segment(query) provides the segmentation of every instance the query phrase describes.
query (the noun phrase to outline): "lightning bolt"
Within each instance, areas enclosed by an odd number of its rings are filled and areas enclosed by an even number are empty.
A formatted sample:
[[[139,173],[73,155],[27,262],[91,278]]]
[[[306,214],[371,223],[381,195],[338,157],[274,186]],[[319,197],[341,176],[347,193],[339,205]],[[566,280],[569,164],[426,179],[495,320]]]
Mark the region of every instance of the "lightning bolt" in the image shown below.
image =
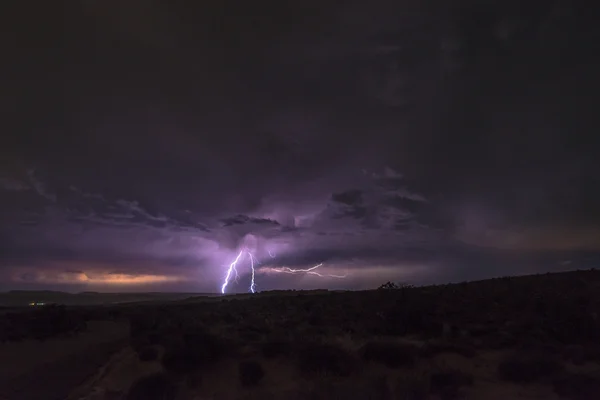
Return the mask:
[[[250,258],[251,270],[251,278],[250,291],[255,294],[255,259],[252,253],[250,252],[248,252],[249,258]]]
[[[249,290],[252,294],[256,292],[256,283],[255,279],[256,273],[256,266],[260,264],[260,263],[251,251],[246,248],[242,248],[239,252],[234,260],[230,263],[221,288],[221,293],[224,294],[229,283],[232,273],[235,273],[235,281],[237,282],[239,277],[237,268],[238,264],[246,254],[247,255],[250,263],[251,273],[251,280]],[[313,275],[324,278],[336,278],[341,279],[346,278],[346,274],[342,275],[319,273],[321,272],[315,271],[324,264],[320,263],[312,267],[304,269],[295,269],[287,267],[281,267],[275,268],[269,267],[261,268],[261,272],[272,271],[277,273],[298,274],[306,274]],[[269,256],[275,259],[275,255],[269,251]]]
[[[227,273],[221,288],[221,293],[224,294],[230,278],[232,272],[234,271],[236,275],[236,280],[238,276],[237,270],[236,268],[237,264],[244,253],[244,249],[243,251],[242,249],[234,260],[229,266]]]
[[[255,279],[255,265],[259,263],[256,258],[252,253],[252,252],[245,248],[243,248],[229,266],[221,288],[221,293],[225,294],[226,287],[228,286],[232,273],[235,273],[235,280],[237,283],[239,276],[237,266],[244,256],[247,255],[249,259],[250,263],[251,271],[251,283],[249,288],[250,292],[255,293],[256,288]]]
[[[287,267],[271,268],[272,271],[280,273],[294,274],[303,273],[314,275],[321,277],[326,277],[337,278],[341,279],[346,278],[346,274],[342,275],[328,274],[322,274],[314,270],[316,270],[324,264],[320,263],[310,268],[302,269],[295,269]]]

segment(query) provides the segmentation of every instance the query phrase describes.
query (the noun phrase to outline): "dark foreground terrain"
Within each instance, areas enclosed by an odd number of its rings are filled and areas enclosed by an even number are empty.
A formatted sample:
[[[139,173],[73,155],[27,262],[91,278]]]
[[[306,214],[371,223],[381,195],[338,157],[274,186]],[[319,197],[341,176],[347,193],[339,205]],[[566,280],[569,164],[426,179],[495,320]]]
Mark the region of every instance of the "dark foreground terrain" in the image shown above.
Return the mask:
[[[39,291],[15,290],[8,292],[0,292],[0,307],[19,307],[28,306],[32,303],[59,304],[74,306],[106,305],[111,304],[118,304],[134,302],[162,302],[187,298],[191,296],[197,296],[200,294],[172,293],[104,293],[92,292],[70,293],[55,291]]]
[[[600,399],[600,273],[592,270],[416,288],[388,285],[374,291],[334,293],[286,292],[207,300],[199,297],[171,303],[82,307],[49,306],[37,309],[5,310],[0,327],[0,399],[98,399],[407,399]]]

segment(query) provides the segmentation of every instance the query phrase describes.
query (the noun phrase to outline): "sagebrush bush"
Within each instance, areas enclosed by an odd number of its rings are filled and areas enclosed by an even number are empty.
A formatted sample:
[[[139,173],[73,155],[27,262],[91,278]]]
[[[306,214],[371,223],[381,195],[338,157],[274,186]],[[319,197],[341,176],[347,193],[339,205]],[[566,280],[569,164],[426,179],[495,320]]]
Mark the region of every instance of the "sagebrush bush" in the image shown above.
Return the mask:
[[[251,360],[247,360],[239,363],[238,368],[238,374],[241,384],[246,387],[250,386],[254,386],[258,384],[263,378],[265,376],[265,372],[263,366],[257,361]]]
[[[454,369],[445,369],[433,372],[430,376],[430,389],[432,393],[436,394],[444,399],[454,399],[459,397],[460,389],[464,386],[473,384],[473,377],[467,373]]]
[[[147,346],[145,347],[144,347],[138,351],[138,356],[141,361],[148,362],[157,360],[159,355],[159,351],[157,347],[155,346]]]
[[[556,377],[552,381],[554,390],[560,397],[576,400],[585,400],[589,399],[600,398],[600,378],[582,374],[566,372]]]
[[[363,360],[380,363],[390,368],[409,367],[414,365],[417,359],[418,348],[415,346],[410,344],[389,342],[377,342],[373,341],[365,344],[359,351],[359,353]]]
[[[271,341],[262,342],[260,346],[261,351],[265,358],[274,358],[280,356],[286,356],[291,354],[293,350],[293,346],[290,342],[282,340],[275,340]]]
[[[144,377],[143,377],[132,385],[127,395],[127,400],[173,400],[176,398],[178,391],[177,385],[164,373],[159,373]]]
[[[338,346],[330,344],[324,344],[316,343],[310,344],[306,343],[298,350],[298,365],[299,369],[302,373],[307,375],[314,374],[321,374],[345,377],[350,375],[358,368],[357,360],[352,353]]]
[[[540,353],[526,354],[528,353],[517,353],[507,357],[499,363],[498,368],[499,375],[502,379],[513,382],[522,383],[529,383],[539,380],[543,378],[552,377],[562,372],[565,368],[561,360],[548,354]]]
[[[430,384],[429,377],[425,375],[409,374],[402,375],[397,379],[395,387],[395,395],[397,400],[425,400],[429,398]]]
[[[235,345],[215,335],[205,332],[200,331],[184,335],[182,342],[174,341],[173,345],[166,348],[161,362],[167,371],[178,374],[183,374],[198,370],[207,368],[214,365],[232,352]]]
[[[474,357],[477,353],[476,349],[472,346],[464,344],[457,343],[445,341],[432,341],[423,346],[419,351],[419,354],[424,357],[433,357],[439,354],[448,353],[458,354],[465,357],[470,358]]]

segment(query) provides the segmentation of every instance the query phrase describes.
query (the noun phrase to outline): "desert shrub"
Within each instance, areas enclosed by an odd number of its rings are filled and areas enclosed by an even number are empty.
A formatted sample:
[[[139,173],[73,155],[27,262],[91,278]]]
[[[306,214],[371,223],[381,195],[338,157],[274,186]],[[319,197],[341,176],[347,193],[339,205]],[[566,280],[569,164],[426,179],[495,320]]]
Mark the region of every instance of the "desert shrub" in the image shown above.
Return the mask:
[[[455,399],[460,397],[460,388],[464,386],[473,384],[473,377],[459,370],[451,369],[445,369],[443,370],[433,372],[430,377],[430,389],[432,393],[436,394],[444,399]]]
[[[221,315],[221,320],[226,323],[229,324],[233,324],[238,323],[238,319],[233,313],[229,312],[226,312]],[[237,300],[233,299],[228,302],[231,302],[235,301]]]
[[[518,383],[528,383],[536,381],[540,379],[554,376],[564,370],[564,366],[559,359],[550,355],[541,353],[520,353],[509,356],[500,362],[498,368],[498,372],[500,377],[505,380]]]
[[[325,322],[325,321],[321,315],[316,314],[312,314],[308,316],[307,320],[308,324],[315,326],[323,325]]]
[[[412,366],[415,364],[417,357],[417,347],[413,345],[409,344],[389,342],[367,342],[359,351],[363,360],[380,363],[390,368],[397,368],[401,367]]]
[[[330,328],[326,326],[312,326],[310,325],[303,329],[299,339],[300,340],[305,340],[307,339],[311,341],[317,341],[321,338],[325,337],[329,337],[331,336],[330,332]]]
[[[187,334],[183,337],[186,349],[192,356],[209,364],[213,364],[219,361],[233,350],[233,343],[211,333],[199,331],[194,333]]]
[[[429,377],[424,375],[409,374],[407,375],[403,375],[398,378],[395,388],[395,396],[397,400],[424,400],[429,398],[429,394],[430,386]]]
[[[561,397],[576,400],[586,400],[600,397],[600,380],[599,378],[581,374],[565,373],[558,376],[553,379],[553,387],[555,392]]]
[[[23,323],[19,323],[19,321],[15,321],[14,314],[6,314],[2,320],[0,320],[0,342],[4,342],[19,341],[27,338],[29,333],[27,327]]]
[[[588,355],[589,351],[584,346],[578,345],[570,345],[564,347],[562,351],[563,357],[566,361],[569,361],[576,365],[581,365],[585,363],[588,359]]]
[[[388,281],[387,283],[383,284],[378,287],[378,290],[395,290],[410,289],[414,288],[414,286],[409,284],[400,282],[401,283],[396,283]]]
[[[504,349],[516,346],[518,342],[517,336],[516,338],[514,334],[504,331],[499,331],[494,333],[487,337],[483,340],[482,347],[495,350]]]
[[[138,352],[138,356],[141,361],[147,362],[154,361],[158,359],[159,353],[158,348],[155,346],[148,346],[141,348]]]
[[[133,384],[127,395],[127,400],[171,400],[176,398],[178,391],[176,384],[164,373],[158,373],[153,375],[147,376],[142,378]]]
[[[255,386],[261,381],[265,374],[264,368],[262,366],[259,362],[255,361],[246,360],[239,363],[238,368],[238,373],[240,381],[243,386]]]
[[[239,339],[240,339],[245,342],[257,342],[261,340],[263,336],[259,333],[255,331],[250,331],[242,330],[239,334]]]
[[[178,374],[184,374],[211,366],[218,362],[231,352],[233,344],[215,335],[205,332],[197,332],[184,335],[182,343],[176,343],[166,348],[165,353],[162,359],[162,363],[167,371]]]
[[[376,400],[389,400],[394,398],[394,394],[388,378],[385,374],[368,377],[367,379],[354,381],[352,392],[348,393],[344,398],[349,399],[355,398],[362,399],[366,398]],[[351,386],[344,383],[342,383],[346,386]]]
[[[41,341],[58,336],[71,335],[78,333],[86,329],[87,325],[86,321],[82,313],[77,313],[72,310],[67,310],[65,306],[49,305],[33,310],[26,310],[16,313],[8,313],[3,316],[3,326],[0,326],[0,336],[3,341],[16,341],[31,338],[36,339]]]
[[[274,358],[280,356],[286,356],[291,354],[294,346],[290,342],[281,340],[276,340],[274,341],[268,341],[261,344],[260,347],[262,354],[267,358]]]
[[[237,328],[239,331],[248,334],[252,334],[258,337],[269,334],[271,331],[270,327],[265,324],[263,320],[256,319],[253,321],[249,321],[243,324],[240,324]]]
[[[369,376],[349,381],[342,381],[331,379],[319,379],[304,387],[305,393],[301,393],[300,396],[291,398],[296,398],[320,400],[339,399],[359,399],[382,400],[389,400],[394,398],[387,377],[384,375]]]
[[[168,330],[156,330],[141,332],[130,338],[130,345],[139,353],[149,346],[162,346],[166,348],[171,348],[183,345],[183,339],[182,335],[173,329]]]
[[[401,299],[397,300],[393,306],[383,314],[383,333],[390,335],[405,335],[415,333],[425,336],[437,337],[441,335],[443,331],[443,324],[436,320],[433,316],[435,306],[429,301],[425,301],[414,296],[411,300]]]
[[[129,342],[131,346],[138,354],[145,348],[151,345],[150,341],[147,336],[137,335],[139,336],[134,337],[130,337]]]
[[[202,386],[203,377],[201,373],[195,372],[197,373],[192,373],[186,376],[185,381],[186,386],[191,389],[196,389]]]
[[[186,352],[184,347],[166,349],[161,361],[164,368],[167,372],[178,375],[181,375],[189,373],[199,369],[201,365],[192,357]]]
[[[315,374],[319,374],[339,376],[343,377],[348,376],[354,372],[357,366],[357,360],[351,353],[340,347],[330,344],[320,344],[315,343],[311,344],[305,344],[299,349],[298,360],[298,366],[300,371],[304,374],[308,375]]]
[[[155,321],[153,316],[147,314],[137,313],[129,316],[130,334],[131,338],[138,337],[143,335],[147,335],[155,326]]]
[[[464,344],[445,341],[434,341],[428,343],[420,349],[419,353],[424,357],[433,357],[439,354],[447,353],[458,354],[465,357],[470,358],[474,357],[478,353],[474,347]]]
[[[593,362],[600,363],[600,345],[596,343],[596,344],[591,345],[587,345],[585,348],[586,353],[585,356],[585,361],[588,362]]]
[[[497,327],[494,326],[490,324],[477,324],[469,327],[469,332],[470,336],[476,338],[488,336],[488,335],[493,334],[497,331]]]

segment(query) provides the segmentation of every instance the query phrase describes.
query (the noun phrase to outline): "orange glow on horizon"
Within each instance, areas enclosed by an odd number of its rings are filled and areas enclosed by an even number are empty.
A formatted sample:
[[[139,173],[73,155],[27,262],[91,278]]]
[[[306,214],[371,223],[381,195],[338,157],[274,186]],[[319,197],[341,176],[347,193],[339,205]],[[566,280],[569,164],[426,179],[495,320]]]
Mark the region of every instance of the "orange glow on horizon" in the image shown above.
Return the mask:
[[[88,285],[131,286],[156,284],[178,282],[186,280],[184,277],[152,274],[131,274],[103,272],[85,272],[81,271],[75,272],[41,271],[32,271],[29,281],[33,283],[48,284],[84,284]],[[18,275],[13,275],[13,281],[22,281],[21,275],[22,269]]]
[[[123,285],[131,285],[150,284],[181,281],[181,278],[161,275],[141,275],[119,274],[106,274],[95,276],[90,276],[84,272],[80,274],[75,274],[76,276],[75,280],[78,282],[94,284]],[[67,279],[65,283],[69,283]]]

